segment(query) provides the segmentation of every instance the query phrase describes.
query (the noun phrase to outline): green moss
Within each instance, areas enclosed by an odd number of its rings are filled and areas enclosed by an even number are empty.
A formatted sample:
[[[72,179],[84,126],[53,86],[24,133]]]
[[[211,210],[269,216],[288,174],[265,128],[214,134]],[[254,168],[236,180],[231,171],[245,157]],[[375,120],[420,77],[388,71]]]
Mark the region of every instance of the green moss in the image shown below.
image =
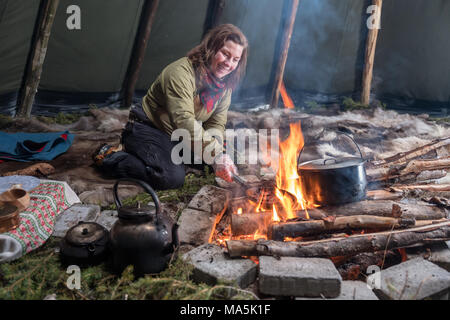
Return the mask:
[[[13,122],[13,118],[10,116],[8,116],[0,114],[0,130],[8,128]]]
[[[47,124],[63,124],[61,125],[69,124],[73,123],[77,121],[83,116],[86,114],[80,113],[67,113],[59,112],[55,117],[51,117],[39,116],[37,118],[38,120]]]
[[[207,167],[203,175],[201,176],[190,173],[186,175],[185,180],[183,187],[178,189],[162,190],[156,192],[160,201],[168,203],[177,203],[182,202],[186,203],[190,201],[195,194],[205,185],[215,185],[215,176],[213,172],[210,172]],[[137,204],[137,202],[143,203],[147,203],[153,200],[150,194],[145,193],[141,193],[136,196],[124,199],[122,202],[123,205],[130,206]],[[116,210],[115,203],[103,209],[108,210]]]
[[[59,240],[51,237],[44,246],[11,263],[0,264],[0,299],[18,299],[23,300],[42,299],[51,294],[56,294],[57,300],[100,300],[127,299],[132,300],[151,299],[155,300],[170,299],[253,299],[254,295],[237,287],[219,284],[215,286],[209,286],[205,284],[200,284],[192,282],[192,266],[184,262],[180,257],[169,263],[169,267],[158,275],[147,275],[138,279],[134,279],[132,266],[130,266],[119,276],[109,273],[104,264],[81,269],[80,290],[70,290],[66,284],[70,274],[66,273],[66,268],[61,265],[58,256],[55,250],[58,246]]]
[[[342,106],[345,111],[350,111],[357,110],[366,109],[370,108],[370,106],[365,104],[363,104],[360,102],[355,102],[352,98],[348,97],[346,97],[342,102]]]

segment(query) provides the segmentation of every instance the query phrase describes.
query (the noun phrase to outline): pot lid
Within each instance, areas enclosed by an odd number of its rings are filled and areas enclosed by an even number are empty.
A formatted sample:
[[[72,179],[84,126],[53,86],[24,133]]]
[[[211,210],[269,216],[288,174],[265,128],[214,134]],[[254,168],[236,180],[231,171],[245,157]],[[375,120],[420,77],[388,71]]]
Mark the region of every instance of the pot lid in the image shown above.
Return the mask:
[[[68,230],[65,237],[68,242],[74,245],[81,246],[90,244],[98,241],[108,236],[108,231],[104,227],[97,223],[93,222],[80,222],[79,224],[73,227]]]
[[[316,170],[337,169],[344,168],[361,165],[366,161],[364,159],[357,157],[340,157],[342,158],[337,158],[319,159],[308,161],[300,164],[298,167],[299,170]]]
[[[14,213],[19,209],[17,207],[11,204],[3,203],[0,202],[0,218],[5,217]]]

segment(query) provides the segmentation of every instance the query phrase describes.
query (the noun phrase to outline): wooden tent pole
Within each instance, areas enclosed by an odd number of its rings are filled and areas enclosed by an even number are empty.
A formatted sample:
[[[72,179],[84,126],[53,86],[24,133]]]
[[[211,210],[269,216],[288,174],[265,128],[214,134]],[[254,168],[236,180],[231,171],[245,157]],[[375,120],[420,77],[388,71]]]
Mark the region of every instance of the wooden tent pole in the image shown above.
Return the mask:
[[[52,27],[56,13],[59,4],[59,0],[41,0],[40,7],[34,31],[30,52],[27,63],[23,84],[20,90],[19,100],[17,114],[20,117],[30,117],[35,96],[40,82],[42,70],[46,55],[47,49]]]
[[[138,29],[133,46],[133,48],[125,78],[122,87],[123,96],[122,107],[128,108],[131,106],[134,93],[139,74],[145,57],[145,53],[150,35],[156,12],[159,4],[159,0],[146,0],[141,15]]]
[[[282,82],[286,63],[289,49],[297,12],[299,3],[299,0],[290,0],[289,15],[288,20],[286,21],[283,32],[283,39],[281,45],[281,53],[278,58],[274,81],[271,96],[270,108],[277,108],[279,99],[281,82]]]
[[[361,103],[367,106],[370,102],[371,85],[372,83],[374,62],[377,40],[379,31],[378,26],[380,26],[381,20],[381,16],[383,0],[373,0],[372,4],[378,7],[377,11],[377,15],[375,18],[375,28],[369,29],[369,30],[366,42],[365,60],[363,73],[362,84]]]
[[[203,33],[202,38],[205,36],[208,31],[218,25],[223,13],[226,4],[226,0],[210,0],[209,3],[208,7],[208,11],[204,26],[204,30]]]

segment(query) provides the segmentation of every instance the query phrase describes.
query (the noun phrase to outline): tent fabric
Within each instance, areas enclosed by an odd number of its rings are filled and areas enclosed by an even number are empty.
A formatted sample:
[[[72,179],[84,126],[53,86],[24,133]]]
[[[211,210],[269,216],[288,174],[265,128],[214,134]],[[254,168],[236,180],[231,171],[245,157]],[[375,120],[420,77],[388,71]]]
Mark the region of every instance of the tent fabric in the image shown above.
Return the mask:
[[[124,80],[143,7],[144,0],[111,0],[107,1],[61,0],[52,31],[39,89],[32,114],[56,113],[62,110],[85,110],[89,104],[104,105],[119,105],[121,97],[120,91]],[[450,83],[447,78],[450,68],[450,44],[446,39],[446,31],[450,26],[450,2],[446,0],[397,0],[384,2],[374,68],[373,93],[376,97],[400,104],[410,104],[450,106]],[[356,95],[360,90],[367,29],[366,24],[369,15],[366,11],[372,0],[301,0],[299,6],[284,75],[285,86],[295,102],[309,100],[324,102],[338,100],[345,96]],[[233,96],[233,104],[260,96],[259,101],[267,101],[281,37],[280,28],[286,16],[287,1],[259,0],[227,1],[219,23],[233,23],[242,29],[249,39],[250,47],[247,74],[237,92]],[[209,0],[186,1],[166,0],[159,3],[136,89],[138,100],[166,65],[183,56],[201,40],[208,12]],[[38,1],[20,0],[0,0],[0,113],[10,112],[20,89],[38,8]],[[69,16],[66,10],[69,5],[78,5],[81,10],[81,30],[68,30],[65,23]]]

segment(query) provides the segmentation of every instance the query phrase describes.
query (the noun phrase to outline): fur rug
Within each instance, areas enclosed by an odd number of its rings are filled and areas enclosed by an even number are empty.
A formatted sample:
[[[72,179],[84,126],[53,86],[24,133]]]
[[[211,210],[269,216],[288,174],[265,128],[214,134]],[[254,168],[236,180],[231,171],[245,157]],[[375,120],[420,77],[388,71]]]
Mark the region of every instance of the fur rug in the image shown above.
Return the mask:
[[[328,116],[321,114],[308,114],[286,109],[281,109],[253,112],[245,112],[229,111],[227,128],[245,130],[245,128],[256,129],[271,129],[276,128],[280,130],[280,137],[289,136],[289,123],[301,122],[305,145],[301,160],[306,160],[335,156],[353,156],[359,154],[351,141],[338,135],[338,131],[344,132],[351,136],[359,146],[364,157],[372,160],[384,158],[425,145],[436,139],[450,137],[450,125],[441,125],[429,120],[427,115],[414,116],[376,108],[375,109],[349,112],[331,112]],[[102,143],[117,144],[120,140],[121,132],[128,118],[128,110],[104,108],[92,110],[72,125],[50,125],[33,118],[29,120],[17,119],[3,131],[14,132],[44,132],[68,130],[75,134],[75,140],[69,151],[49,163],[55,167],[55,172],[45,178],[66,181],[85,203],[93,203],[105,205],[112,203],[112,186],[115,180],[101,175],[92,162],[91,155]],[[5,162],[0,165],[0,175],[27,167],[30,163]],[[131,186],[124,191],[124,196],[130,196],[139,192],[138,188]],[[244,174],[260,174],[259,169],[248,165]],[[438,152],[449,155],[450,150],[446,149]]]

